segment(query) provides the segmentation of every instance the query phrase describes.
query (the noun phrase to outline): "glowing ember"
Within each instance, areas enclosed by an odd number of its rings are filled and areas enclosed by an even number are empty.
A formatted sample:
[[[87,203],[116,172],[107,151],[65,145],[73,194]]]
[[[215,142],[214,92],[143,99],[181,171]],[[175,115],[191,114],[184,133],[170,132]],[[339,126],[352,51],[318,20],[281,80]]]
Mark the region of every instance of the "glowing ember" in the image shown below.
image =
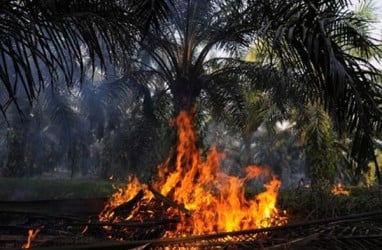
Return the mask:
[[[39,227],[41,228],[33,229],[29,229],[28,231],[28,235],[27,242],[22,245],[22,249],[29,249],[33,240],[35,239],[37,235],[41,230],[44,227]]]
[[[281,216],[280,212],[276,207],[276,201],[281,182],[276,177],[272,176],[269,169],[252,166],[244,168],[246,176],[240,177],[228,175],[220,170],[220,161],[224,155],[213,146],[204,160],[199,151],[196,145],[197,137],[192,121],[192,115],[186,112],[181,112],[174,122],[178,129],[179,142],[176,147],[176,158],[168,160],[158,167],[158,174],[151,186],[166,197],[187,209],[190,214],[180,213],[174,209],[166,209],[167,216],[176,214],[181,217],[175,232],[171,231],[166,232],[165,236],[169,237],[189,235],[197,235],[224,231],[228,232],[232,231],[281,225],[286,223],[286,218]],[[139,192],[143,192],[143,200],[148,203],[154,197],[147,186],[140,183],[137,178],[133,178],[126,187],[114,194],[100,216],[100,221],[118,221],[123,219],[114,216],[114,208],[132,199]],[[245,186],[254,178],[266,179],[265,191],[253,197],[246,197]],[[132,211],[130,218],[122,218],[128,220],[135,216]]]
[[[340,195],[349,196],[349,191],[344,188],[341,182],[339,182],[336,186],[335,184],[331,190],[331,193],[334,195]]]

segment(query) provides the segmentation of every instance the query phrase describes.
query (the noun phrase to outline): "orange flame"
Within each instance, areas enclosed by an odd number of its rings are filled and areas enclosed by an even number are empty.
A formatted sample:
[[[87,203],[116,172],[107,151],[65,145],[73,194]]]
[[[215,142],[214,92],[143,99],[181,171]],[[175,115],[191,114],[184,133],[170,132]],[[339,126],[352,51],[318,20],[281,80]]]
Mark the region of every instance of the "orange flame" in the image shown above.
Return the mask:
[[[152,186],[162,194],[190,211],[188,216],[183,214],[175,232],[167,232],[165,236],[170,237],[186,235],[195,235],[218,232],[240,230],[273,226],[286,223],[286,217],[281,217],[276,205],[278,191],[281,185],[281,181],[272,175],[269,169],[255,166],[249,166],[245,168],[245,177],[231,176],[220,170],[220,161],[225,154],[219,153],[213,146],[204,160],[196,146],[197,138],[192,119],[192,114],[185,112],[181,112],[174,122],[178,129],[179,142],[175,148],[176,152],[176,158],[167,160],[164,164],[159,165],[157,178],[153,182]],[[111,197],[109,203],[100,215],[100,220],[110,220],[113,208],[129,200],[141,190],[144,190],[144,199],[150,200],[153,196],[148,190],[147,186],[141,184],[135,177],[125,189],[121,189]],[[246,197],[245,187],[253,178],[261,178],[269,180],[264,186],[265,191],[253,197]],[[170,161],[174,161],[172,168]]]
[[[331,193],[334,195],[340,195],[349,196],[349,191],[344,188],[341,182],[339,182],[336,186],[335,184],[331,190]]]
[[[35,229],[29,229],[28,231],[28,235],[27,242],[22,245],[22,249],[29,249],[33,240],[35,239],[37,235],[41,230],[42,229],[44,228],[42,227]]]
[[[113,208],[117,207],[130,200],[141,190],[145,188],[146,185],[141,184],[137,178],[133,177],[134,178],[130,178],[125,188],[118,188],[118,191],[112,195],[108,202],[101,213],[103,215],[101,216],[100,217],[100,221],[108,221],[112,220],[114,214],[113,213]],[[115,222],[119,218],[115,218]]]

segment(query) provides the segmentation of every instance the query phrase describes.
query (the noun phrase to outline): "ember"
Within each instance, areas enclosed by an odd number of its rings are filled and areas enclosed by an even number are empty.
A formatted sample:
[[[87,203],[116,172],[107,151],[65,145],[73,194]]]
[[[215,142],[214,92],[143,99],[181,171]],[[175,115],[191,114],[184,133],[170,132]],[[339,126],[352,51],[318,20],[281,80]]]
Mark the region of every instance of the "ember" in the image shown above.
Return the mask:
[[[344,188],[341,182],[339,182],[336,186],[335,184],[331,190],[331,193],[334,195],[342,195],[349,196],[349,191]]]
[[[28,231],[28,235],[27,242],[22,245],[22,249],[29,249],[33,240],[35,239],[37,235],[41,230],[42,229],[44,228],[42,227],[35,229],[29,229]]]
[[[199,148],[197,148],[197,138],[192,119],[192,114],[185,112],[181,112],[174,122],[178,130],[179,141],[176,147],[176,159],[169,159],[158,167],[158,174],[151,186],[140,183],[137,178],[132,178],[125,189],[121,189],[110,198],[109,202],[99,216],[100,221],[110,221],[114,222],[132,220],[138,220],[143,221],[153,219],[158,219],[158,212],[166,218],[179,218],[179,223],[177,223],[176,230],[167,230],[164,236],[169,237],[192,235],[198,235],[219,232],[228,232],[247,229],[260,228],[286,224],[286,217],[276,207],[277,194],[281,184],[279,179],[272,175],[269,169],[251,166],[245,168],[245,177],[231,176],[220,170],[220,161],[224,155],[212,147],[205,159],[201,157]],[[253,197],[246,197],[244,186],[253,179],[260,177],[266,179],[265,191]],[[121,206],[127,206],[128,216],[122,217],[117,214]],[[163,206],[171,202],[177,204],[164,208]],[[139,200],[138,204],[130,201],[134,199]],[[159,203],[158,198],[163,197]],[[146,210],[143,214],[142,207]],[[174,161],[174,167],[170,162]],[[169,202],[164,202],[166,198]]]

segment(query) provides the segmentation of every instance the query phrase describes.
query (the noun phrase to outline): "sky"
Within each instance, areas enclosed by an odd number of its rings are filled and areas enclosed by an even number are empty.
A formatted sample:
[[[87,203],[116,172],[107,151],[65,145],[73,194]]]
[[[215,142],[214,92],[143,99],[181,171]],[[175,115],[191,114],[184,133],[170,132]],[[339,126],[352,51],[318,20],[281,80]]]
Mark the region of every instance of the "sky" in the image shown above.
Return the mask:
[[[350,0],[350,1],[352,8],[354,8],[358,5],[363,2],[369,2],[371,1],[374,13],[376,15],[377,21],[373,26],[374,26],[374,29],[372,31],[376,38],[382,39],[382,0]]]
[[[373,3],[375,14],[377,15],[377,19],[378,21],[373,25],[374,27],[373,31],[372,29],[372,34],[374,34],[377,39],[382,40],[382,0],[374,0]],[[382,68],[382,62],[374,60],[371,62],[375,65],[374,66],[380,69]]]
[[[352,5],[355,6],[361,2],[367,1],[371,1],[372,3],[373,11],[376,16],[377,21],[371,25],[374,27],[370,30],[372,36],[379,40],[380,42],[382,39],[382,0],[351,0]],[[371,63],[376,67],[380,69],[382,68],[382,61],[377,61],[373,59]]]
[[[375,12],[377,14],[378,18],[378,23],[375,24],[375,32],[377,33],[377,37],[380,38],[382,37],[382,0],[374,0]]]

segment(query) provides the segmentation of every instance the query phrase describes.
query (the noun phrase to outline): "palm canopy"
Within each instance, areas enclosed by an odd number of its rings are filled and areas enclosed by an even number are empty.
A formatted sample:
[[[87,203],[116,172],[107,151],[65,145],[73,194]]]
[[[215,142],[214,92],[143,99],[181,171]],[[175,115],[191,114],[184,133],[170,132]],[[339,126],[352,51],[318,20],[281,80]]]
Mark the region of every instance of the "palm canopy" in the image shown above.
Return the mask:
[[[167,21],[159,25],[160,32],[154,31],[148,33],[145,40],[141,43],[142,49],[138,72],[150,77],[139,78],[143,84],[150,82],[163,92],[167,92],[171,95],[173,104],[172,108],[175,113],[181,110],[189,110],[197,103],[201,104],[203,100],[209,100],[221,112],[226,108],[236,114],[240,113],[243,101],[241,89],[236,87],[247,80],[244,70],[248,64],[239,59],[235,59],[231,56],[247,47],[250,40],[249,35],[254,28],[249,23],[233,21],[244,15],[248,8],[233,1],[178,1],[173,5],[172,12]],[[255,68],[253,64],[252,70]]]
[[[368,23],[364,18],[355,15],[348,8],[350,1],[342,0],[308,0],[292,1],[270,0],[213,0],[209,1],[173,0],[58,1],[47,1],[8,0],[0,2],[0,80],[7,96],[3,96],[0,108],[4,112],[10,103],[14,103],[23,92],[31,102],[49,78],[53,84],[56,78],[63,76],[69,85],[75,80],[82,81],[87,68],[84,62],[90,62],[92,71],[97,65],[106,66],[109,61],[121,65],[126,78],[133,78],[134,86],[141,86],[149,112],[153,97],[159,100],[163,97],[170,97],[174,113],[205,101],[221,116],[234,114],[237,121],[244,121],[236,116],[242,114],[245,88],[257,88],[277,95],[285,92],[284,99],[277,100],[281,107],[284,102],[321,102],[335,120],[338,131],[355,134],[353,156],[363,165],[372,155],[373,143],[372,139],[381,128],[381,85],[377,84],[378,70],[366,59],[380,51],[374,40],[363,32]],[[248,63],[240,60],[241,51],[256,39],[264,40],[264,49],[274,51],[275,55],[265,62]],[[161,94],[153,95],[154,90]]]
[[[7,96],[3,96],[0,108],[3,114],[10,104],[17,104],[17,97],[26,96],[31,102],[48,82],[54,83],[59,77],[64,77],[68,85],[79,80],[83,81],[84,74],[87,70],[85,63],[89,60],[94,71],[96,65],[103,67],[109,62],[120,63],[127,58],[137,41],[151,25],[155,26],[167,16],[168,6],[166,1],[117,1],[113,1],[37,0],[32,1],[26,0],[5,0],[0,2],[0,80]]]
[[[374,58],[378,60],[380,53],[378,42],[366,32],[371,21],[349,10],[349,1],[340,1],[308,0],[306,1],[273,1],[266,5],[270,25],[267,31],[266,38],[273,41],[272,45],[281,61],[282,66],[287,72],[291,71],[304,81],[289,81],[291,87],[302,91],[298,91],[305,98],[323,103],[326,109],[334,119],[337,131],[350,133],[354,133],[352,155],[362,167],[367,167],[367,162],[374,156],[373,149],[373,138],[381,129],[382,122],[381,107],[382,85],[378,82],[379,72],[368,59]]]

